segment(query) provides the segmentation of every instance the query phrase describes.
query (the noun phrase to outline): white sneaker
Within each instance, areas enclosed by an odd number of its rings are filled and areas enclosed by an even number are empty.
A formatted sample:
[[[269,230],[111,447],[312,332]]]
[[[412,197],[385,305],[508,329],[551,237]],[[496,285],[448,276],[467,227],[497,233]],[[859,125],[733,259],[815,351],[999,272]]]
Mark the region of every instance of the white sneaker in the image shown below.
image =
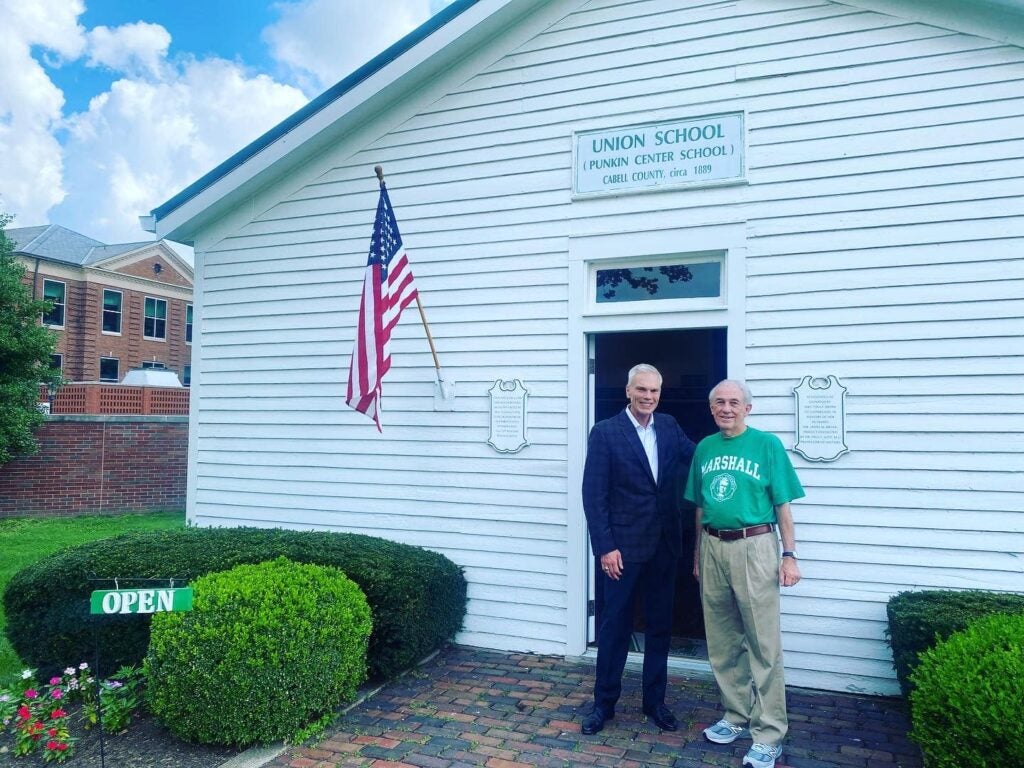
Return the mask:
[[[729,744],[733,742],[738,738],[748,735],[746,726],[733,724],[725,719],[722,719],[715,724],[705,729],[703,733],[706,739],[711,742],[719,744]]]
[[[781,745],[773,746],[761,743],[754,743],[743,759],[742,765],[754,768],[774,768],[776,761],[782,754],[782,749]]]

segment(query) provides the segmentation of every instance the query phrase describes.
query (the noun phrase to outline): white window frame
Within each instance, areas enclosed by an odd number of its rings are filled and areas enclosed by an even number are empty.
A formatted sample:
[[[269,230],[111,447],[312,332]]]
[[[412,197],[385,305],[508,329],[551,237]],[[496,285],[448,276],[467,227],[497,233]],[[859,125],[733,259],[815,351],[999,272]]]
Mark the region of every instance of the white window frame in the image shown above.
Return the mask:
[[[54,309],[57,305],[61,307],[61,324],[49,323],[46,322],[46,313],[44,313],[42,322],[46,327],[56,329],[62,329],[66,327],[67,313],[67,284],[63,281],[44,278],[43,283],[43,300],[46,301],[46,287],[47,283],[57,284],[62,286],[62,295],[63,301],[58,304],[54,303]]]
[[[194,332],[194,305],[190,303],[186,304],[185,313],[185,327],[184,338],[186,344],[191,345],[192,343],[192,336]],[[192,319],[190,319],[190,312],[192,315]]]
[[[108,289],[104,288],[101,303],[100,331],[104,335],[121,336],[123,327],[123,317],[124,297],[123,292],[113,289]],[[104,328],[104,324],[105,314],[107,311],[106,307],[105,296],[107,292],[119,294],[120,298],[118,314],[118,331],[109,331]]]
[[[186,364],[183,366],[182,377],[182,383],[184,387],[191,387],[191,364]]]
[[[728,290],[726,251],[685,252],[671,255],[590,261],[587,266],[587,277],[584,315],[608,315],[675,312],[714,309],[726,307]],[[597,302],[597,272],[607,270],[707,263],[716,261],[719,265],[719,296],[666,299],[659,299],[613,302]]]
[[[167,327],[168,303],[167,299],[163,299],[158,297],[148,296],[144,296],[143,307],[143,336],[144,340],[166,342],[167,340]],[[164,316],[162,320],[164,324],[163,328],[164,332],[163,336],[152,336],[146,335],[146,320],[148,319],[146,313],[146,304],[151,299],[156,302],[162,302],[164,305]],[[161,319],[154,316],[153,318],[155,323]]]
[[[99,358],[100,363],[99,374],[99,381],[103,383],[118,383],[120,380],[120,372],[119,357],[101,356]],[[113,360],[117,367],[117,376],[113,379],[104,379],[102,372],[102,364],[104,360]]]
[[[161,361],[152,360],[150,361],[142,361],[139,368],[143,369],[166,370],[167,368],[166,364]]]

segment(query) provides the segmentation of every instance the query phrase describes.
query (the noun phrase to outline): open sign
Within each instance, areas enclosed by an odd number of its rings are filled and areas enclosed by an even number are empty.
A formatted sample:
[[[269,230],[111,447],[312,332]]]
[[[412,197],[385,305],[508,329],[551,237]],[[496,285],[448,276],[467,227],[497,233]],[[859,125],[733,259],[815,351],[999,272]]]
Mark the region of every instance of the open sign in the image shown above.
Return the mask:
[[[92,592],[90,602],[90,614],[149,614],[161,612],[191,611],[194,591],[189,587],[185,588],[160,588],[101,590]]]

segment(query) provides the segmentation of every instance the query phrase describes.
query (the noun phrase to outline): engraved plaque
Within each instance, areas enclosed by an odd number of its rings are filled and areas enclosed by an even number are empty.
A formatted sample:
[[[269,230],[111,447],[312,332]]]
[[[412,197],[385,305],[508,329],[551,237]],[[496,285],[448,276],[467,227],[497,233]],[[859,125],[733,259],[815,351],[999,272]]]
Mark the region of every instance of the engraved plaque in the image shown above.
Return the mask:
[[[499,453],[514,453],[520,451],[529,444],[526,435],[526,424],[528,391],[519,379],[508,382],[498,379],[489,391],[490,399],[490,435],[487,442]]]
[[[850,449],[846,446],[845,422],[845,395],[847,391],[834,375],[825,379],[806,376],[794,390],[796,398],[796,444],[792,449],[810,461],[833,461]]]

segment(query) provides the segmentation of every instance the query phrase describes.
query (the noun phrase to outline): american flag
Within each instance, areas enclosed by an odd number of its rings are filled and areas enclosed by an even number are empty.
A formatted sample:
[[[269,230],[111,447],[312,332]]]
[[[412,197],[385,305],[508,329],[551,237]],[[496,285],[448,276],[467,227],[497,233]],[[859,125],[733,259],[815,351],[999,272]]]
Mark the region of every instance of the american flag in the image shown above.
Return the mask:
[[[381,432],[380,405],[382,379],[390,367],[389,341],[392,329],[397,323],[403,309],[417,297],[413,276],[386,188],[382,182],[370,250],[365,273],[355,342],[353,347],[346,402],[352,408],[372,418]]]

